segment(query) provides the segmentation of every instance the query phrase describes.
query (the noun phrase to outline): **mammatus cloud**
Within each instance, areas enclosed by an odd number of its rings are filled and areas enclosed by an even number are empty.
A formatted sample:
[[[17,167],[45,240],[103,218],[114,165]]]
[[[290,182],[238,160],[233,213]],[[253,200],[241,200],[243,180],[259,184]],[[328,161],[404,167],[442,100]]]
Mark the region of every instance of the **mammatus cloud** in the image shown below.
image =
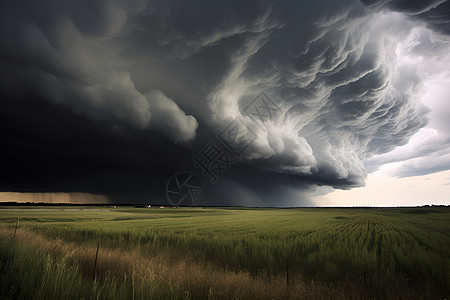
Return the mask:
[[[125,194],[151,180],[155,189],[172,172],[192,167],[191,157],[210,138],[214,138],[237,117],[253,130],[256,138],[223,178],[232,191],[246,192],[248,200],[273,194],[268,181],[261,189],[261,181],[280,171],[288,173],[292,182],[290,189],[310,190],[315,184],[346,188],[363,185],[368,169],[376,168],[375,158],[409,142],[411,137],[428,124],[430,113],[420,97],[424,82],[424,68],[406,58],[424,56],[443,57],[448,49],[448,4],[444,1],[319,1],[304,3],[296,1],[231,1],[220,3],[205,1],[97,1],[47,1],[38,3],[31,1],[21,4],[1,3],[0,51],[2,108],[20,116],[20,103],[51,103],[70,116],[65,120],[47,111],[50,120],[62,122],[69,131],[43,137],[49,129],[43,125],[34,135],[30,133],[40,119],[35,113],[25,124],[10,121],[17,129],[3,129],[11,136],[19,134],[25,140],[21,145],[14,137],[1,140],[5,149],[23,149],[40,158],[47,152],[71,165],[83,157],[85,173],[102,174],[101,191],[107,193],[108,186],[124,185],[118,193]],[[257,123],[244,108],[263,91],[279,107],[277,116],[263,123]],[[74,151],[94,133],[108,142],[91,144],[89,152]],[[95,192],[97,188],[87,185],[78,189]],[[81,126],[81,121],[97,128],[93,131]],[[12,178],[4,188],[19,186]],[[441,42],[428,39],[438,34]],[[61,140],[76,146],[63,147]],[[102,154],[115,147],[110,156]],[[52,162],[56,171],[60,164]]]

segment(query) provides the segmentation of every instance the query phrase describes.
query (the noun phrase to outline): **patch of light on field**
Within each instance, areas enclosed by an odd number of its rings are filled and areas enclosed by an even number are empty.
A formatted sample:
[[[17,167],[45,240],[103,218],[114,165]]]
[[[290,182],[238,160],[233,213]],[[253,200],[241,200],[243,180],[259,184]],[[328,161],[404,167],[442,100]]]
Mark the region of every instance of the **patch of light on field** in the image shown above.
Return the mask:
[[[0,192],[0,202],[16,202],[21,203],[28,202],[41,203],[59,203],[82,204],[91,204],[108,203],[110,202],[107,196],[87,193],[29,193],[7,192]]]

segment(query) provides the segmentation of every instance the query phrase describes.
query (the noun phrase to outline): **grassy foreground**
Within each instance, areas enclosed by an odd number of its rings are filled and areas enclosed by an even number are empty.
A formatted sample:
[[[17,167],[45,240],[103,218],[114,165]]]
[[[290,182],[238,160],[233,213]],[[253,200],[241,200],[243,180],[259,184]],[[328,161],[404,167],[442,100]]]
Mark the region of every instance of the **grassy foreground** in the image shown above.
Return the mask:
[[[110,208],[99,209],[83,208],[0,208],[0,299],[253,299],[450,299],[450,208],[345,209],[318,208],[302,209],[164,209]],[[97,244],[99,244],[98,258],[95,264]],[[20,225],[15,233],[17,217]]]

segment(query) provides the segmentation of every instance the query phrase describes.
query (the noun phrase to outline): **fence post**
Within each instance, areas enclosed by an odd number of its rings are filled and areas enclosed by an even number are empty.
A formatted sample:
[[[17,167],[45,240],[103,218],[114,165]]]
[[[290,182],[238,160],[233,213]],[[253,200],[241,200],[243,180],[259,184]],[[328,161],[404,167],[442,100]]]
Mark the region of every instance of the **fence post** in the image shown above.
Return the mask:
[[[287,257],[286,259],[286,293],[287,299],[290,299],[290,292],[289,287],[290,283],[289,274],[289,261]]]
[[[286,284],[288,288],[289,285],[289,262],[287,258],[286,260]]]
[[[93,271],[93,281],[95,281],[95,277],[96,267],[98,257],[99,245],[99,239],[97,245],[97,246],[95,259]]]
[[[16,225],[14,233],[14,236],[13,236],[15,239],[17,228],[18,230],[19,218],[17,218]]]

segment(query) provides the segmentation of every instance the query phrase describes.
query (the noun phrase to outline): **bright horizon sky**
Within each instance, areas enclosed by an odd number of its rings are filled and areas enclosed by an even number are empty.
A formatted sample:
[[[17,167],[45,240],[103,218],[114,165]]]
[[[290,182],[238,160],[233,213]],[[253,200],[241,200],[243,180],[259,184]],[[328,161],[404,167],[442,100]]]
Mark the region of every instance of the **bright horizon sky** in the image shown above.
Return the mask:
[[[434,205],[450,205],[450,171],[443,171],[428,175],[401,178],[390,176],[386,170],[393,166],[387,165],[380,170],[368,175],[365,187],[356,188],[349,190],[336,190],[326,195],[312,197],[312,201],[316,203],[320,206],[342,206],[346,207],[359,206],[377,206],[386,207]]]

